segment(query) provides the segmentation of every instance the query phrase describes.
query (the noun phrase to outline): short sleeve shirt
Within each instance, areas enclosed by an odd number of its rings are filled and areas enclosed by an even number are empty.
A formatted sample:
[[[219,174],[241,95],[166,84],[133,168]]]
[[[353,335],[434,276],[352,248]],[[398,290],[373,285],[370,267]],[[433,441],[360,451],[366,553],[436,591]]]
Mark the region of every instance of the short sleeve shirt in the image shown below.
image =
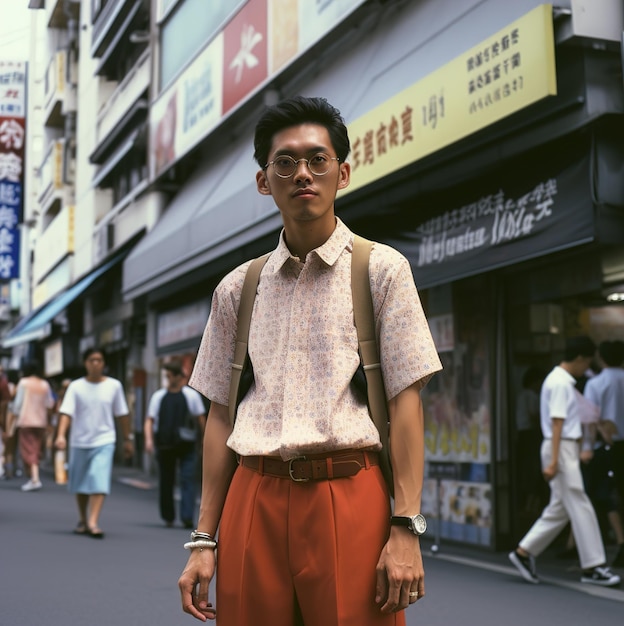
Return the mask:
[[[71,417],[70,446],[80,448],[86,448],[102,446],[116,441],[116,433],[114,419],[129,413],[122,385],[119,380],[106,376],[102,381],[95,383],[89,381],[83,377],[72,382],[68,387],[59,410],[60,414],[65,414]]]
[[[309,253],[304,263],[291,255],[285,243],[283,231],[279,242],[262,271],[253,310],[249,340],[249,353],[254,372],[254,384],[239,405],[236,423],[227,445],[240,455],[278,455],[287,460],[303,453],[320,453],[351,448],[380,449],[379,437],[365,404],[356,398],[350,383],[360,363],[351,292],[351,258],[353,234],[338,218],[335,231],[323,245]],[[421,304],[407,259],[394,249],[375,242],[371,254],[369,272],[382,370],[387,398],[391,399],[415,382],[422,387],[441,366]],[[244,277],[250,263],[245,263],[226,276],[215,291],[210,315],[189,384],[212,401],[227,406],[236,332],[237,314]]]
[[[620,367],[606,367],[602,372],[590,379],[587,383],[584,390],[585,396],[594,404],[600,408],[601,418],[615,423],[618,432],[614,439],[624,439],[624,369]]]
[[[541,428],[544,438],[552,438],[552,418],[563,419],[562,438],[567,439],[578,439],[582,437],[581,416],[581,407],[578,397],[578,391],[576,390],[574,377],[561,367],[557,365],[547,376],[542,386],[540,398]]]
[[[204,415],[206,411],[200,394],[196,391],[188,386],[184,386],[181,390],[185,398],[189,412],[194,416]],[[147,413],[147,417],[154,421],[154,432],[158,431],[160,409],[162,401],[168,390],[165,387],[155,391],[150,400]]]

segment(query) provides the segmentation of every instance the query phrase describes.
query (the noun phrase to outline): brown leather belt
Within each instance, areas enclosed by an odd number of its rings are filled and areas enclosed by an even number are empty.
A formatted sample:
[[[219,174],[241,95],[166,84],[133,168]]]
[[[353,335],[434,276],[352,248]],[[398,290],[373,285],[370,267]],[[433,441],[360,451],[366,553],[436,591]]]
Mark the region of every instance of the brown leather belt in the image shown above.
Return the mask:
[[[344,451],[322,456],[312,455],[297,457],[289,461],[284,461],[278,458],[263,456],[248,456],[240,457],[239,463],[243,466],[264,475],[283,478],[288,478],[296,482],[306,482],[312,480],[324,480],[348,477],[356,475],[360,470],[379,465],[379,456],[377,452],[365,451]]]

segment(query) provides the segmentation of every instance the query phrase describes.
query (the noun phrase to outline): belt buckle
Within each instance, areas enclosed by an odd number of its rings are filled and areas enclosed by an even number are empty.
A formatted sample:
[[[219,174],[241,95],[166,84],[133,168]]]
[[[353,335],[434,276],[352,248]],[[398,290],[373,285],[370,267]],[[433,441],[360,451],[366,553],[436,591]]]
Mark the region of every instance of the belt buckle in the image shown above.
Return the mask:
[[[307,460],[305,456],[301,456],[293,458],[289,461],[288,468],[288,472],[290,479],[294,482],[307,482],[311,479],[307,478],[296,478],[293,474],[293,462],[300,460],[305,461]]]

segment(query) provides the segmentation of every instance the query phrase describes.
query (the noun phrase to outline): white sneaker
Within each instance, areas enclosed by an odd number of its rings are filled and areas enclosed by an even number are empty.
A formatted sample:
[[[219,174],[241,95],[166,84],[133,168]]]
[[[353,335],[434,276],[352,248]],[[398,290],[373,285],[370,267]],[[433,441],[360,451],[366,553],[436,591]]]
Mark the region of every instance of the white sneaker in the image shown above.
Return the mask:
[[[38,490],[42,488],[42,483],[39,481],[33,482],[35,481],[29,480],[28,482],[23,485],[22,484],[21,490],[25,492],[33,491]]]
[[[583,583],[593,584],[607,587],[619,585],[621,581],[620,577],[617,575],[612,573],[608,567],[596,567],[589,572],[585,572],[582,574],[581,581]]]

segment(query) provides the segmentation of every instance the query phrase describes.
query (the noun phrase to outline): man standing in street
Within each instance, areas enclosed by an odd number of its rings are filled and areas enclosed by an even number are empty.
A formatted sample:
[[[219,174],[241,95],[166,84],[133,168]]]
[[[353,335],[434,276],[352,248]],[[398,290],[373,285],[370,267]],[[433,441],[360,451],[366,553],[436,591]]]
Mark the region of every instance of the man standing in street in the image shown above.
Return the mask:
[[[159,467],[160,513],[167,526],[172,527],[175,519],[174,491],[178,466],[181,492],[180,517],[185,528],[193,528],[196,492],[197,440],[201,440],[205,424],[205,408],[200,394],[186,385],[186,378],[180,363],[173,361],[163,366],[167,380],[167,385],[153,394],[150,400],[144,426],[145,442],[145,451],[151,454],[156,450]]]
[[[267,109],[258,122],[255,133],[256,184],[260,194],[273,197],[284,225],[278,244],[261,272],[249,332],[249,354],[255,380],[238,406],[234,427],[228,416],[229,390],[242,285],[249,262],[228,274],[214,291],[211,312],[189,384],[211,400],[204,442],[204,471],[198,528],[191,536],[189,561],[179,581],[183,611],[203,621],[218,614],[222,623],[240,626],[385,626],[405,624],[404,609],[424,595],[424,573],[419,538],[427,526],[420,510],[424,465],[424,421],[420,390],[441,367],[407,259],[390,247],[374,243],[370,254],[369,277],[390,425],[390,452],[394,475],[394,515],[379,463],[380,438],[365,401],[353,389],[352,381],[360,364],[351,287],[351,267],[354,235],[334,213],[336,192],[348,186],[351,169],[346,160],[351,146],[341,113],[322,98],[295,97]],[[216,608],[208,602],[208,589],[217,565],[214,551],[219,527]]]
[[[602,458],[607,460],[608,469],[613,471],[613,479],[604,471],[604,476],[597,477],[606,487],[608,500],[613,500],[609,513],[609,520],[620,542],[612,566],[624,567],[624,548],[622,528],[622,521],[624,517],[624,357],[624,341],[603,341],[599,346],[599,354],[605,366],[599,374],[589,379],[583,393],[589,401],[599,407],[601,423],[600,432],[604,444],[600,450]],[[613,481],[618,498],[611,498],[610,485]]]
[[[562,362],[552,370],[543,383],[540,398],[540,415],[542,432],[544,437],[541,450],[542,469],[544,477],[549,483],[551,491],[550,502],[515,550],[509,554],[509,559],[527,582],[539,583],[535,568],[535,558],[541,554],[570,522],[579,555],[582,571],[581,582],[604,586],[613,586],[620,583],[620,577],[612,573],[606,565],[606,558],[596,514],[584,489],[580,465],[580,447],[583,434],[581,422],[582,398],[575,387],[575,378],[579,378],[587,370],[595,355],[596,347],[590,338],[582,336],[568,339]]]
[[[113,460],[116,441],[115,418],[119,419],[124,439],[124,455],[132,458],[134,447],[129,412],[121,382],[104,374],[106,364],[104,352],[97,348],[89,348],[84,352],[83,361],[87,375],[70,383],[61,405],[58,432],[55,442],[56,449],[63,450],[67,448],[66,433],[70,427],[69,491],[75,494],[79,513],[79,521],[74,533],[102,539],[104,534],[99,525],[99,519],[105,498],[110,492]]]

